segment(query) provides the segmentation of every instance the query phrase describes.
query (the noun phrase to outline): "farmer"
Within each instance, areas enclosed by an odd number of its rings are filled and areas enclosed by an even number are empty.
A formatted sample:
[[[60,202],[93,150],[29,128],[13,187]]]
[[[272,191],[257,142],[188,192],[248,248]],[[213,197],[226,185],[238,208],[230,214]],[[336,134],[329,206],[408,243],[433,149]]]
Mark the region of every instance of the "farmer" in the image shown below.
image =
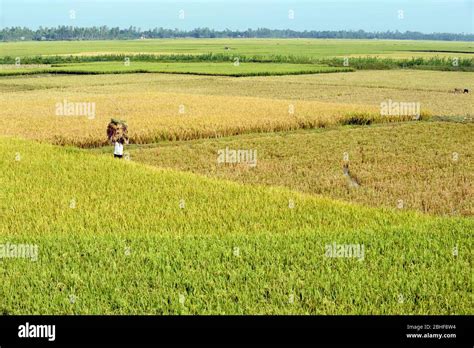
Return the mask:
[[[123,149],[124,143],[127,144],[129,139],[128,136],[128,127],[125,121],[120,120],[116,119],[111,119],[111,121],[108,125],[107,130],[107,136],[110,142],[114,147],[114,158],[123,158],[123,153],[124,155]]]

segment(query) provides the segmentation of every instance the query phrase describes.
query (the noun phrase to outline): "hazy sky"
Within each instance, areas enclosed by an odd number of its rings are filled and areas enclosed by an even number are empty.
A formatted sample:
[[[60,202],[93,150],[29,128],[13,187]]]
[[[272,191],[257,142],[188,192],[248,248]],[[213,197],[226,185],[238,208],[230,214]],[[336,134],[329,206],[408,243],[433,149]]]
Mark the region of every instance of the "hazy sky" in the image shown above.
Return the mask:
[[[177,1],[165,0],[0,0],[1,27],[24,26],[30,27],[66,25],[85,26],[101,25],[127,27],[131,25],[145,29],[156,27],[187,29],[198,27],[208,27],[216,29],[242,29],[263,27],[302,30],[337,30],[341,29],[354,30],[362,29],[367,31],[406,30],[430,32],[474,33],[474,0],[300,0],[181,0]],[[184,19],[179,17],[184,14]]]

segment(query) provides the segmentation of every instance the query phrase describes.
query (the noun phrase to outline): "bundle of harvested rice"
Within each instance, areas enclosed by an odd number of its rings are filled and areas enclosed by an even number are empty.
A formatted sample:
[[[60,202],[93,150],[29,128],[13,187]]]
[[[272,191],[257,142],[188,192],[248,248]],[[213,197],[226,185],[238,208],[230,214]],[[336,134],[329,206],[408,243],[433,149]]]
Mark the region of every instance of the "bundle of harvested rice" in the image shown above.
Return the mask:
[[[117,142],[128,143],[129,138],[128,137],[128,127],[125,121],[120,120],[116,119],[111,119],[111,121],[108,125],[107,130],[107,136],[110,142]]]

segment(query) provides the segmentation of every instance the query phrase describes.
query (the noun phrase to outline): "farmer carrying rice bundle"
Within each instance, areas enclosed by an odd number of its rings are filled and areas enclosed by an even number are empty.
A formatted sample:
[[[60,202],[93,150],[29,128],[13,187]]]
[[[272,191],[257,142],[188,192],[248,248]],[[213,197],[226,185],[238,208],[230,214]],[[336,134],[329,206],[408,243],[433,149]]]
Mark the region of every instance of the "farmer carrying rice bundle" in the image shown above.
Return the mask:
[[[114,146],[114,158],[123,158],[123,147],[124,143],[128,144],[129,140],[128,135],[128,127],[125,121],[120,120],[116,119],[111,119],[111,121],[108,125],[107,130],[107,136],[109,140]]]

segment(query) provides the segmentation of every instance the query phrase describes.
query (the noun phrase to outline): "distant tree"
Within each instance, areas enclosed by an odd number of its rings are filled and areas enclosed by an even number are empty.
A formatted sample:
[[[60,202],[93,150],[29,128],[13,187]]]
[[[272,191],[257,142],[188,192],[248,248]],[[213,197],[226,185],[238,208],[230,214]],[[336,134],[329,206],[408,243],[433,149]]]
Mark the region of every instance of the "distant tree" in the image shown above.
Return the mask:
[[[178,29],[168,29],[161,27],[143,31],[139,28],[132,26],[124,28],[102,26],[86,27],[60,26],[52,28],[40,27],[35,30],[24,27],[7,27],[0,30],[0,41],[41,40],[57,41],[62,40],[121,40],[147,38],[183,38],[187,37],[200,38],[317,38],[340,39],[387,39],[410,40],[432,40],[455,41],[474,41],[474,34],[457,33],[435,33],[427,34],[411,31],[401,32],[397,31],[393,32],[389,31],[383,32],[348,31],[344,30],[336,31],[296,31],[288,29],[271,29],[265,28],[249,29],[242,31],[228,29],[217,31],[206,27],[185,31]]]

